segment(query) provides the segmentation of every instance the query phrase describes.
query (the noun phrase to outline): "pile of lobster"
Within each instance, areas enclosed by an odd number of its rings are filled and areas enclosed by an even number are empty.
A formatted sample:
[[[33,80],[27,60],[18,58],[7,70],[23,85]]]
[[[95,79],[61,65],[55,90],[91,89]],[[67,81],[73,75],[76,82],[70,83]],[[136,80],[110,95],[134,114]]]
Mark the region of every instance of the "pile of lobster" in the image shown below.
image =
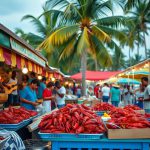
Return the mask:
[[[75,134],[84,133],[88,133],[97,134],[105,132],[105,129],[100,117],[99,117],[88,107],[82,104],[83,105],[73,104],[67,104],[66,106],[56,111],[51,114],[45,116],[41,121],[39,125],[40,132],[47,133],[77,133]]]
[[[135,105],[128,105],[123,108],[130,111],[131,110],[141,110],[141,108]]]
[[[36,111],[28,110],[23,107],[17,108],[10,107],[6,110],[4,110],[0,112],[0,124],[18,124],[18,123],[23,121],[24,120],[29,119],[29,118],[37,115],[37,112]]]
[[[150,128],[150,124],[146,118],[145,115],[144,115],[137,113],[133,110],[127,109],[117,108],[115,109],[108,114],[111,116],[111,120],[108,121],[107,127],[111,129],[115,129],[119,127],[120,128],[128,129],[139,128]]]
[[[105,102],[103,102],[96,104],[93,108],[94,111],[110,111],[114,109],[115,107],[114,106],[110,104]]]

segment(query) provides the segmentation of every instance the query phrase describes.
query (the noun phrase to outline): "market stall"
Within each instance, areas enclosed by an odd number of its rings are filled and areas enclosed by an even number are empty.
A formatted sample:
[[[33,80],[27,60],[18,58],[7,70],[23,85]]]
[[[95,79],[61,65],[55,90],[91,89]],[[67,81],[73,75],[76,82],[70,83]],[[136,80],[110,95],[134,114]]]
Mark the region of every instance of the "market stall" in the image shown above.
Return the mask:
[[[45,70],[45,68],[47,61],[40,53],[36,51],[28,44],[27,43],[1,24],[0,25],[0,86],[0,99],[1,109],[0,116],[1,114],[0,121],[0,127],[1,129],[5,129],[8,131],[16,131],[23,140],[33,137],[29,133],[27,128],[26,128],[32,121],[34,117],[37,117],[37,112],[35,112],[36,114],[35,116],[31,116],[31,112],[27,115],[25,115],[25,111],[21,110],[22,108],[11,107],[4,109],[3,105],[8,99],[8,94],[10,94],[11,93],[6,93],[6,87],[3,85],[3,81],[4,81],[8,82],[10,78],[12,71],[16,71],[17,73],[17,78],[18,82],[15,86],[17,90],[19,84],[21,83],[21,79],[23,74],[27,74],[31,72],[35,72],[37,76],[41,75],[42,76]],[[11,91],[12,85],[11,88],[7,90],[7,91]]]
[[[113,76],[110,78],[128,78],[140,80],[142,77],[148,77],[150,82],[150,59],[147,59],[135,65],[128,68]]]
[[[140,108],[136,106],[127,106],[124,108],[117,108],[104,105],[99,106],[96,110],[107,110],[108,116],[105,115],[101,117],[97,116],[95,112],[91,108],[84,105],[73,105],[69,104],[60,110],[54,110],[53,112],[43,116],[42,118],[29,126],[31,131],[34,131],[34,126],[38,127],[40,131],[38,134],[40,138],[44,141],[51,141],[52,150],[65,149],[69,150],[70,149],[80,149],[84,148],[89,150],[90,149],[108,149],[108,150],[112,149],[147,150],[150,148],[150,124],[147,119],[150,115],[146,114],[141,114],[138,112]],[[109,120],[106,121],[106,119],[109,115]],[[66,119],[66,121],[63,120]]]
[[[36,51],[28,44],[27,43],[1,24],[0,25],[0,82],[1,86],[0,97],[0,103],[2,103],[6,102],[7,98],[6,99],[7,96],[6,95],[4,99],[4,91],[2,91],[2,86],[5,90],[5,94],[11,94],[10,93],[13,89],[14,88],[8,89],[7,89],[8,88],[2,85],[3,81],[8,82],[12,71],[14,70],[17,72],[18,72],[17,78],[18,82],[15,88],[17,88],[21,81],[21,78],[23,74],[28,74],[28,72],[34,72],[38,75],[42,75],[45,69],[45,68],[47,61],[40,53]],[[6,89],[7,91],[7,93],[6,93]]]

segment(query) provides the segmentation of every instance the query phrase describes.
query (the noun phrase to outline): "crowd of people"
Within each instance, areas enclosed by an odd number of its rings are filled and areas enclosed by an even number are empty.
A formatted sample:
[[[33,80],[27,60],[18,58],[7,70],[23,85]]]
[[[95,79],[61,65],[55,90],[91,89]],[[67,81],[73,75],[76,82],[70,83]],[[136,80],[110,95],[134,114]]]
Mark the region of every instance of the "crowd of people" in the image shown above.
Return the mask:
[[[9,88],[7,89],[11,89],[13,87],[9,85],[12,84],[14,85],[12,86],[16,86],[17,84],[17,88],[11,92],[8,96],[8,100],[5,104],[5,107],[7,107],[11,105],[20,105],[26,108],[31,110],[35,110],[36,106],[38,106],[39,105],[38,100],[41,99],[43,100],[42,106],[43,105],[45,111],[48,112],[57,107],[60,108],[64,106],[65,104],[65,98],[66,90],[64,86],[62,85],[60,81],[56,81],[55,83],[51,82],[46,83],[46,77],[42,77],[42,80],[38,80],[35,73],[33,72],[30,73],[30,76],[26,75],[23,75],[20,83],[18,86],[18,83],[17,78],[16,79],[17,74],[16,71],[12,71],[12,73],[11,77],[8,82],[5,83],[4,81],[3,86]]]
[[[140,88],[134,89],[136,88],[132,85],[125,84],[127,85],[110,84],[104,83],[103,86],[101,86],[98,84],[93,88],[94,94],[98,99],[102,99],[103,102],[111,102],[114,106],[118,107],[120,103],[123,107],[124,106],[131,104],[138,105],[140,108],[145,109],[146,112],[150,113],[150,85],[148,85],[148,79],[147,77],[143,77],[142,79],[141,77],[141,83],[139,87]]]
[[[82,88],[80,84],[76,87],[75,83],[72,88],[68,86],[64,87],[62,83],[58,81],[54,82],[56,83],[50,82],[47,83],[45,76],[41,79],[43,80],[38,80],[35,73],[31,71],[30,76],[26,75],[23,75],[22,78],[21,84],[19,84],[17,89],[11,91],[8,96],[8,100],[5,105],[7,107],[10,105],[19,105],[23,106],[28,109],[34,110],[39,103],[38,103],[37,99],[42,99],[43,101],[43,107],[44,107],[46,111],[50,111],[56,107],[60,108],[65,106],[65,95],[67,94],[71,94],[75,95],[79,98],[81,97],[82,93]],[[114,106],[118,107],[120,105],[125,106],[129,104],[133,104],[137,105],[141,108],[144,108],[146,112],[150,112],[150,85],[148,85],[148,78],[144,76],[141,80],[141,84],[140,84],[139,88],[135,89],[136,88],[132,85],[126,85],[110,84],[104,83],[103,86],[97,84],[95,87],[89,86],[86,91],[86,96],[89,97],[95,97],[103,101],[104,102],[111,102]],[[10,89],[10,85],[15,87],[18,83],[16,76],[16,71],[13,71],[11,77],[7,83],[3,83],[6,88]]]

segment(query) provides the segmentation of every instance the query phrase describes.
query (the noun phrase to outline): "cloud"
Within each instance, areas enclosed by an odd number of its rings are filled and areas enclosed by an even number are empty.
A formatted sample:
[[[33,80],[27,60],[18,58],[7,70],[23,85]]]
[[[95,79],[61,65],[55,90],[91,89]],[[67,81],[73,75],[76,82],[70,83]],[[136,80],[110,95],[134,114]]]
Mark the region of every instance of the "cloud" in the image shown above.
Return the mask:
[[[34,26],[30,22],[26,20],[21,22],[21,18],[25,15],[30,14],[34,16],[39,16],[41,14],[42,10],[42,6],[43,4],[46,0],[13,0],[5,0],[0,2],[0,23],[4,24],[4,25],[10,29],[10,30],[15,31],[15,28],[19,28],[18,27],[22,29],[26,32],[35,32],[35,30]]]
[[[30,32],[37,33],[33,24],[26,20],[21,22],[21,18],[25,15],[30,14],[34,16],[38,16],[40,15],[42,11],[42,7],[44,3],[47,0],[0,0],[0,23],[4,24],[6,27],[13,31],[15,31],[16,28],[20,28],[24,30],[26,33]],[[122,11],[118,6],[115,12],[115,15],[123,15],[123,13]],[[150,41],[150,36],[147,36],[146,41],[147,39],[147,47],[150,48],[150,44],[149,39]],[[124,48],[123,51],[127,56],[128,58],[128,48]],[[143,54],[144,56],[144,47],[140,48],[140,54]],[[132,54],[132,55],[136,53],[136,47],[134,51]]]

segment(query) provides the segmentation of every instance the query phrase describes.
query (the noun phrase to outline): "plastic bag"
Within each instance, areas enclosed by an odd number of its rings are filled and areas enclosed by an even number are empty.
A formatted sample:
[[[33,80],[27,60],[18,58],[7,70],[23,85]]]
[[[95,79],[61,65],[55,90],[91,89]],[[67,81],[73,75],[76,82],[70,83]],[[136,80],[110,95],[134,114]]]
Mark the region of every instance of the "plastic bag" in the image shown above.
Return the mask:
[[[123,108],[125,106],[124,101],[120,101],[119,105],[117,106]]]
[[[1,130],[0,131],[0,136],[3,136],[6,140],[4,141],[6,142],[2,144],[4,145],[1,145],[0,149],[3,150],[12,150],[10,149],[17,150],[25,150],[25,148],[24,144],[22,140],[16,132],[12,131],[8,131],[4,129],[3,129]]]

